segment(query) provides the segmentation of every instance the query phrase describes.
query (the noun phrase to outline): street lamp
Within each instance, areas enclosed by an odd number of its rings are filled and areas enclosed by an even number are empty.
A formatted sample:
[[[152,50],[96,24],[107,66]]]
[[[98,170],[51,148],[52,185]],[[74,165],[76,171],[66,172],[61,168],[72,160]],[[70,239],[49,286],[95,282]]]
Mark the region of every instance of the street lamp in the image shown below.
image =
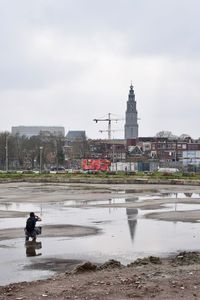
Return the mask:
[[[8,172],[8,135],[6,135],[6,144],[5,148],[6,154],[6,172]]]
[[[39,149],[40,149],[40,173],[42,173],[42,154],[43,148],[41,145]]]

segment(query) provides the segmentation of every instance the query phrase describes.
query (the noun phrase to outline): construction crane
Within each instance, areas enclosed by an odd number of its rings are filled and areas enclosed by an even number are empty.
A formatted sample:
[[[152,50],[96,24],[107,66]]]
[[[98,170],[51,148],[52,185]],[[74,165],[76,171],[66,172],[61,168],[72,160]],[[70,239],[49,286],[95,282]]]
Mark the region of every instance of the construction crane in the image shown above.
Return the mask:
[[[94,120],[97,124],[99,121],[104,121],[108,122],[108,129],[106,130],[108,133],[108,139],[111,139],[111,131],[112,133],[111,127],[111,123],[112,121],[116,121],[116,122],[120,120],[125,120],[123,119],[111,119],[111,113],[108,113],[108,118],[102,119],[93,119],[93,122]],[[99,131],[102,132],[103,132],[103,130]]]

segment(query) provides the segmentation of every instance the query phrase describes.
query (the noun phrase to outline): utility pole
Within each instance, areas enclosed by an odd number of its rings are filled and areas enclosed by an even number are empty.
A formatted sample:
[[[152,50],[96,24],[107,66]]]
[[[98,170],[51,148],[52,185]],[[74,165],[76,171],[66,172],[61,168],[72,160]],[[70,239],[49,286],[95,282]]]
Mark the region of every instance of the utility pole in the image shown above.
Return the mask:
[[[39,149],[40,149],[40,175],[42,172],[42,154],[43,148],[41,145]]]

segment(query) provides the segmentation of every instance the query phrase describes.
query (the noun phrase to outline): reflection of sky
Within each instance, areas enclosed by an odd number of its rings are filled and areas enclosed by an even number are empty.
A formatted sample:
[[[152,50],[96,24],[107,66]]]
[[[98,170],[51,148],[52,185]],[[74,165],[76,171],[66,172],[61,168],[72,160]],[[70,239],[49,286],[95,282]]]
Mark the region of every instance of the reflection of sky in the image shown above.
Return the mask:
[[[163,193],[165,194],[157,195],[148,195],[136,196],[127,198],[123,197],[113,198],[102,200],[94,200],[90,201],[82,200],[69,200],[64,202],[64,205],[67,206],[75,206],[94,205],[99,205],[118,204],[122,204],[128,202],[142,202],[146,200],[159,200],[165,198],[172,198],[170,199],[177,198],[182,199],[189,198],[193,198],[200,199],[200,194],[194,193]]]
[[[195,223],[168,222],[145,219],[143,215],[150,212],[182,210],[200,209],[200,205],[192,204],[167,204],[158,210],[145,210],[129,208],[118,208],[88,207],[84,204],[80,207],[70,207],[65,205],[69,202],[57,202],[53,203],[22,203],[0,204],[0,210],[22,211],[26,211],[27,215],[32,210],[42,217],[41,225],[58,224],[69,224],[87,226],[95,226],[101,230],[99,235],[83,237],[63,238],[45,238],[41,235],[39,238],[42,242],[41,256],[31,258],[26,256],[26,252],[24,246],[24,239],[6,240],[0,242],[0,251],[2,259],[0,263],[0,267],[4,274],[4,268],[7,275],[0,275],[0,284],[6,280],[24,280],[24,274],[26,274],[27,278],[34,279],[35,274],[43,276],[48,273],[37,271],[30,271],[27,277],[27,271],[23,271],[23,266],[30,263],[32,259],[40,261],[41,258],[55,257],[69,259],[81,259],[99,262],[103,262],[112,258],[119,260],[123,263],[128,263],[139,257],[143,257],[149,255],[166,255],[169,253],[184,250],[195,250],[199,249],[200,239],[200,225]],[[6,218],[0,220],[0,229],[7,228],[24,227],[26,218]],[[120,197],[111,200],[120,203],[116,201],[128,201],[124,198]],[[140,200],[144,196],[132,198],[134,202]],[[1,248],[2,245],[7,246],[11,246],[11,248]],[[17,278],[16,272],[20,274]],[[149,195],[146,199],[150,199]],[[11,273],[11,265],[13,270]]]
[[[68,211],[68,223],[72,223],[77,224],[79,220],[82,223],[92,226],[97,222],[103,222],[95,225],[103,231],[98,235],[76,238],[59,237],[57,238],[45,238],[41,236],[37,239],[43,242],[41,251],[42,255],[34,258],[26,257],[26,250],[24,246],[24,239],[9,240],[0,242],[0,247],[3,245],[11,246],[11,248],[0,248],[1,256],[2,259],[0,265],[3,275],[0,275],[0,283],[8,279],[5,274],[9,275],[9,280],[24,280],[24,274],[31,279],[35,278],[35,271],[24,272],[23,271],[23,266],[37,260],[38,262],[43,258],[55,257],[59,258],[72,259],[89,260],[95,262],[103,262],[111,258],[116,259],[125,264],[135,260],[136,258],[151,255],[158,255],[165,256],[171,253],[183,250],[195,250],[199,249],[200,237],[199,224],[167,222],[138,218],[135,224],[133,241],[131,238],[125,209],[119,209],[110,211],[107,209],[97,209],[96,212],[92,209],[82,211],[82,216],[76,220],[73,210]],[[44,276],[47,272],[36,271],[38,276]],[[12,272],[8,274],[8,270],[11,270],[12,265]],[[87,214],[87,222],[84,221]],[[77,214],[81,212],[78,208]],[[18,271],[18,277],[15,275]]]
[[[170,203],[163,206],[167,208],[168,208],[173,211],[183,211],[196,210],[200,210],[200,204],[190,204],[176,203],[172,204]]]
[[[31,210],[39,212],[43,220],[40,224],[42,225],[57,224],[69,224],[87,226],[94,226],[101,229],[101,234],[93,237],[87,237],[87,246],[94,251],[96,247],[98,251],[102,248],[102,252],[122,252],[127,249],[132,250],[132,248],[142,251],[149,248],[147,247],[153,243],[149,241],[147,246],[145,240],[147,240],[153,236],[156,238],[153,242],[154,246],[158,243],[162,249],[161,244],[165,244],[166,250],[170,248],[171,239],[166,242],[162,241],[162,243],[158,242],[158,237],[162,237],[164,231],[166,236],[167,232],[170,232],[169,236],[173,239],[173,236],[177,234],[174,230],[174,225],[177,229],[179,223],[175,224],[172,222],[163,222],[143,219],[142,216],[144,213],[155,212],[155,210],[151,210],[145,211],[128,208],[102,208],[86,207],[82,208],[66,207],[61,203],[42,204],[42,208],[39,204],[34,205],[26,203],[27,204],[22,203],[17,205],[18,210],[30,211]],[[1,219],[0,224],[0,228],[4,228],[23,227],[25,224],[25,218],[11,218],[7,219]],[[199,205],[180,204],[176,205],[176,209],[178,210],[199,208]],[[195,224],[185,223],[187,224],[180,223],[180,232],[184,228],[185,237],[190,229]],[[73,243],[83,243],[78,247],[83,250],[84,242],[86,238],[82,239],[73,239]],[[175,210],[174,204],[170,204],[162,209],[156,210],[157,211]],[[187,249],[188,240],[185,240],[185,246]],[[15,208],[13,203],[14,206],[11,206],[11,211]],[[177,235],[175,240],[178,240]]]
[[[39,278],[42,279],[42,278],[46,278],[52,274],[53,276],[53,273],[48,271],[38,270],[34,270],[32,271],[28,270],[24,270],[24,266],[29,265],[31,261],[30,257],[26,257],[26,249],[24,245],[24,239],[17,239],[13,240],[9,240],[0,242],[0,252],[1,256],[0,267],[1,270],[0,275],[0,285],[4,285],[13,282],[25,281],[36,280]],[[1,248],[5,243],[8,248]],[[32,258],[32,259],[36,259],[37,257]]]

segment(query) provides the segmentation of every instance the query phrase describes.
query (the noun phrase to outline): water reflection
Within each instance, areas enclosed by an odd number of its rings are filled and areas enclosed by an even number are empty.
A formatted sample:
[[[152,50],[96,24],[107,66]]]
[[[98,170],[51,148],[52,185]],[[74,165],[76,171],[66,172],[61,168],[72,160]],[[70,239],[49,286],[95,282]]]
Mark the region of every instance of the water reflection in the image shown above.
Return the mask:
[[[126,208],[126,211],[128,223],[130,234],[132,242],[134,241],[134,237],[136,229],[137,221],[138,209],[132,208]],[[125,202],[135,202],[133,201],[137,202],[139,197],[132,197],[134,198],[129,199],[131,198],[125,199]]]
[[[126,212],[127,216],[129,229],[132,242],[134,241],[134,237],[136,229],[137,221],[138,209],[130,208],[126,208]]]
[[[193,194],[194,193],[184,193],[186,197],[191,198]]]
[[[161,196],[165,198],[167,197],[174,198],[178,198],[182,199],[183,198],[200,198],[200,194],[198,193],[191,192],[187,192],[181,193],[182,192],[166,193],[167,192],[161,194]]]
[[[29,241],[25,243],[26,252],[26,256],[28,257],[39,256],[43,254],[40,251],[39,253],[35,250],[40,250],[42,247],[42,242],[39,242]]]
[[[24,249],[24,238],[0,241],[1,253],[1,259],[0,267],[2,271],[0,275],[0,284],[5,281],[5,276],[7,281],[16,281],[16,273],[20,270],[21,277],[17,276],[17,280],[24,279],[36,279],[35,270],[32,275],[28,274],[27,278],[23,277],[25,271],[22,269],[24,265],[51,257],[61,257],[69,259],[89,260],[93,261],[102,262],[112,258],[119,260],[125,264],[130,262],[139,257],[164,254],[179,250],[192,250],[199,249],[199,224],[195,223],[168,222],[149,219],[144,217],[146,213],[164,211],[175,211],[200,209],[200,201],[194,201],[178,201],[174,198],[200,198],[198,193],[162,193],[158,192],[152,195],[148,190],[149,194],[135,195],[121,195],[108,199],[102,194],[101,199],[84,201],[81,197],[77,200],[56,201],[48,202],[41,197],[41,202],[32,203],[26,202],[9,203],[7,206],[5,202],[0,204],[0,210],[25,211],[29,212],[34,211],[43,214],[43,225],[65,225],[94,226],[94,224],[101,230],[101,234],[82,237],[63,237],[58,232],[58,237],[42,237],[42,243],[38,242],[34,243],[30,242],[26,243]],[[13,228],[24,228],[24,217],[22,218],[5,218],[0,220],[0,229]],[[145,205],[140,206],[140,201],[155,200],[148,211],[145,210]],[[165,198],[173,198],[171,201],[163,201],[163,205],[157,205],[157,199],[163,199]],[[103,207],[99,207],[98,204],[107,204]],[[133,203],[135,207],[141,207],[140,209],[131,207]],[[127,205],[111,205],[114,204],[123,204]],[[35,256],[35,260],[30,258]],[[45,251],[42,251],[42,245]],[[109,203],[110,207],[106,206]]]
[[[108,199],[101,199],[95,200],[91,200],[89,201],[80,199],[72,200],[67,200],[60,204],[59,205],[61,208],[64,204],[64,207],[84,207],[96,205],[109,205],[122,204],[128,202],[138,202],[138,203],[142,202],[146,200],[154,200],[168,198],[174,198],[178,199],[193,198],[199,199],[200,198],[200,194],[198,193],[187,192],[183,193],[179,192],[178,193],[172,192],[168,193],[164,192],[166,193],[156,194],[146,194],[140,195],[136,197],[134,194],[132,198],[131,196],[127,199],[124,197],[115,197]],[[18,202],[20,203],[12,202],[1,202],[0,205],[0,210],[11,211],[36,211],[36,210],[41,213],[39,214],[43,214],[44,209],[50,205],[48,204],[43,202],[34,204],[32,203],[24,203]],[[51,202],[51,205],[58,205],[57,201],[56,203]]]

